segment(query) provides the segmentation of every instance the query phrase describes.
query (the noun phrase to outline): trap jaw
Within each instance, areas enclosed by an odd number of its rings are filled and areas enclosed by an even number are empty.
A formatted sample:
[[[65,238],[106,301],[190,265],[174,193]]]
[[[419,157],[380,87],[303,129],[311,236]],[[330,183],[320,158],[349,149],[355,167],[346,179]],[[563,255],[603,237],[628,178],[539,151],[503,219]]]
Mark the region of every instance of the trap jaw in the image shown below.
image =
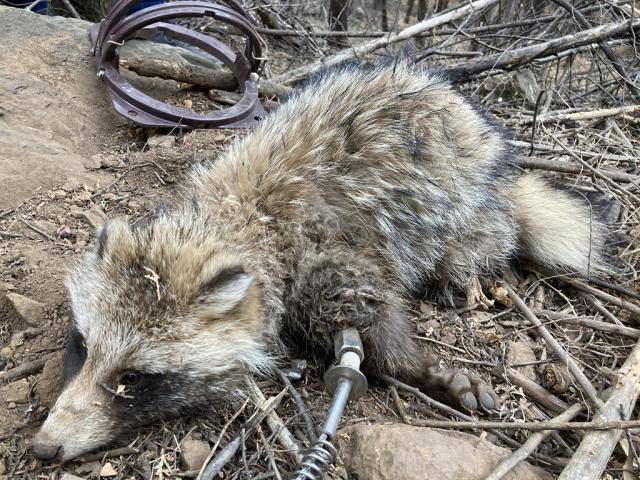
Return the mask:
[[[324,379],[326,387],[333,395],[333,399],[325,417],[318,440],[304,457],[301,466],[295,475],[294,480],[319,480],[335,460],[337,452],[331,441],[337,430],[340,419],[349,400],[357,400],[366,393],[368,386],[367,379],[360,370],[360,366],[364,358],[364,349],[358,331],[353,328],[347,328],[338,332],[334,338],[334,346],[337,363],[329,368],[325,374]]]
[[[200,128],[249,128],[260,122],[267,115],[258,98],[258,71],[262,60],[261,39],[241,5],[235,0],[222,0],[218,3],[196,0],[175,1],[144,8],[134,13],[129,13],[139,0],[117,0],[104,19],[90,28],[89,34],[98,70],[97,76],[105,83],[115,109],[122,116],[138,124],[149,127],[189,129]],[[143,38],[159,32],[172,39],[191,44],[226,65],[232,72],[243,95],[239,102],[231,107],[206,114],[199,114],[185,108],[176,107],[156,100],[131,85],[119,72],[118,48],[127,40],[137,35]],[[207,18],[217,20],[237,29],[246,39],[244,51],[235,51],[214,38],[168,22],[173,19],[186,17]]]

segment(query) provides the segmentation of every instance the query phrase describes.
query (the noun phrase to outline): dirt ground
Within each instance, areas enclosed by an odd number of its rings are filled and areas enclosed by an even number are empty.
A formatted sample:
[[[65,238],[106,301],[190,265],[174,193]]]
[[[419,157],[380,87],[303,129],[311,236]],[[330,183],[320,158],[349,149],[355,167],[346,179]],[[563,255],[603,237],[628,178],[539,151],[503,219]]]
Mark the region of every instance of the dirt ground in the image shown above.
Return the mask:
[[[74,20],[31,18],[30,14],[11,12],[16,19],[0,32],[0,45],[12,48],[0,48],[0,251],[0,295],[13,292],[44,305],[44,314],[27,322],[21,316],[7,314],[0,321],[0,373],[45,361],[26,376],[26,392],[9,401],[0,401],[0,478],[59,478],[64,471],[85,478],[188,478],[194,476],[185,465],[179,449],[186,437],[214,444],[220,437],[222,428],[234,414],[235,406],[218,407],[207,417],[178,419],[133,434],[112,447],[125,447],[121,455],[90,455],[67,465],[43,465],[28,454],[28,440],[46,416],[61,387],[60,370],[69,310],[64,283],[66,273],[92,243],[97,226],[107,217],[141,217],[149,214],[160,200],[174,199],[192,165],[212,160],[241,130],[172,132],[176,144],[169,148],[151,148],[148,140],[163,132],[143,129],[127,123],[113,113],[102,85],[97,81],[85,34],[86,24]],[[414,304],[417,335],[426,346],[459,367],[473,368],[495,387],[503,403],[501,420],[540,420],[548,417],[519,387],[490,373],[508,357],[510,365],[535,378],[540,378],[542,368],[553,356],[497,291],[495,297],[504,301],[491,311],[444,308],[428,297]],[[579,349],[590,369],[618,367],[636,340],[597,332],[585,333],[581,327],[554,326],[564,341]],[[537,283],[531,303],[548,309],[574,305],[580,311],[590,308],[578,292],[530,271],[521,270],[512,273],[511,283],[523,290]],[[518,123],[520,111],[530,108],[523,93],[512,92],[514,81],[492,83],[490,79],[467,89],[487,103],[506,100],[491,112],[502,117],[507,125],[516,129],[520,140],[528,140],[529,131]],[[338,49],[321,39],[304,40],[270,38],[269,72],[276,75],[302,63],[308,58]],[[375,383],[364,399],[348,407],[344,425],[402,421],[388,386]],[[155,95],[171,103],[203,109],[213,106],[205,91],[156,79],[135,79]],[[330,402],[316,366],[311,363],[295,385],[318,422]],[[564,438],[541,446],[539,453],[555,459],[568,457],[579,438],[570,431]],[[292,399],[286,399],[279,411],[301,438],[305,436]],[[352,28],[363,31],[375,21],[372,11],[357,1]],[[324,28],[322,8],[314,6],[297,7],[305,23]],[[256,443],[246,446],[249,453],[257,452],[256,473],[268,471],[268,461]],[[266,394],[274,395],[283,388],[276,379],[259,384]],[[580,397],[580,392],[572,387],[559,395],[567,402]],[[598,390],[608,387],[606,378],[595,373],[594,383]],[[287,456],[277,455],[284,472],[294,468]],[[619,319],[637,325],[624,310],[612,308]],[[229,478],[242,478],[240,464],[228,468]],[[430,410],[414,408],[411,415],[428,419]],[[571,178],[565,182],[589,189],[587,183]],[[516,432],[511,436],[520,442],[526,440],[527,432]],[[63,33],[50,25],[54,22],[67,22]],[[348,478],[345,472],[338,467],[332,478]],[[107,464],[117,473],[104,476]],[[634,279],[624,285],[636,292]],[[31,25],[27,33],[16,24]],[[557,468],[541,462],[551,472]],[[9,11],[0,6],[0,17]]]

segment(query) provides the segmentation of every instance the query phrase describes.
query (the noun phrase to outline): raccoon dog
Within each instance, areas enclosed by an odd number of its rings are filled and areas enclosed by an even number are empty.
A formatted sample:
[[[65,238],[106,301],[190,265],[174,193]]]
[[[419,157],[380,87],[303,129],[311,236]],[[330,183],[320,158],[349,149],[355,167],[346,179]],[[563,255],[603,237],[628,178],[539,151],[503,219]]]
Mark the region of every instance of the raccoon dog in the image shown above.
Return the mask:
[[[348,325],[359,329],[366,349],[365,371],[371,375],[387,373],[444,394],[468,409],[493,409],[496,400],[491,389],[474,375],[444,367],[413,343],[407,305],[429,285],[450,285],[467,292],[469,303],[488,302],[478,280],[490,278],[516,256],[525,256],[548,267],[585,274],[600,269],[603,227],[591,218],[589,206],[532,174],[520,175],[510,166],[510,154],[499,130],[441,79],[403,61],[371,67],[349,66],[327,72],[302,88],[265,121],[211,164],[195,167],[185,198],[146,225],[134,227],[122,220],[110,220],[98,233],[96,244],[67,280],[73,315],[66,353],[67,384],[32,444],[34,454],[44,460],[66,460],[104,444],[133,427],[163,417],[209,406],[217,398],[240,394],[246,372],[265,373],[293,347],[317,359],[332,353],[333,332]]]

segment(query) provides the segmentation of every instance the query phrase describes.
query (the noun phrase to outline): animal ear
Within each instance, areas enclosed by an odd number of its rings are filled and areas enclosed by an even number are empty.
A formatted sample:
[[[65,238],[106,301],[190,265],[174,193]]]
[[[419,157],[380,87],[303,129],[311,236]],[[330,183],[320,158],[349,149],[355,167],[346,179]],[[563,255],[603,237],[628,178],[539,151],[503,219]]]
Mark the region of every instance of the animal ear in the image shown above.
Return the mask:
[[[199,288],[197,296],[199,303],[206,305],[207,309],[207,315],[213,317],[220,317],[234,310],[247,296],[254,279],[253,276],[247,273],[242,266],[238,265],[219,269],[214,275]]]

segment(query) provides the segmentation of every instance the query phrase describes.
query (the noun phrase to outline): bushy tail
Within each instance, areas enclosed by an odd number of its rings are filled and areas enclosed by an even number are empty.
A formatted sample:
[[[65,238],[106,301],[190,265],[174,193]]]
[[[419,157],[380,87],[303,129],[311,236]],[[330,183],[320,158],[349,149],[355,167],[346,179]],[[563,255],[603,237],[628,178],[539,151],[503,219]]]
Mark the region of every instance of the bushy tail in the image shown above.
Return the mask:
[[[553,187],[541,177],[535,174],[526,174],[518,178],[512,194],[516,211],[516,219],[519,229],[519,243],[522,255],[542,265],[566,272],[576,272],[585,276],[602,274],[608,270],[601,254],[605,237],[605,226],[599,219],[588,200]]]

